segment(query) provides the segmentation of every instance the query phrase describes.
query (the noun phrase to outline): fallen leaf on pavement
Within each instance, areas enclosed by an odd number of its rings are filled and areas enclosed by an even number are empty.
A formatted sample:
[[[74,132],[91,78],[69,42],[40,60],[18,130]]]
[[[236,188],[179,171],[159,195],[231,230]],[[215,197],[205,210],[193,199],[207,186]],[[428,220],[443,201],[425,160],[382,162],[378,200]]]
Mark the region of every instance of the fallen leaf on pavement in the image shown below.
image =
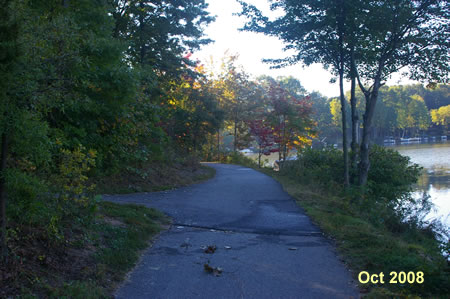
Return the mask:
[[[210,245],[203,251],[208,254],[213,254],[216,250],[217,249],[216,245]]]
[[[221,275],[222,271],[223,271],[222,268],[218,267],[212,267],[207,263],[205,263],[204,266],[204,271],[208,273],[212,274],[217,277]]]

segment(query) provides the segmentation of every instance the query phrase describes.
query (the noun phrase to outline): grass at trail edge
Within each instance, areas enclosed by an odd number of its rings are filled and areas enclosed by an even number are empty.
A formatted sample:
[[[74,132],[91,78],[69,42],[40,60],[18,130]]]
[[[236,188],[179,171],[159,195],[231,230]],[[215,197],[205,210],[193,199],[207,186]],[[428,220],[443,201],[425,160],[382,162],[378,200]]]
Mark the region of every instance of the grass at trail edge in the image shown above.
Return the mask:
[[[99,202],[95,221],[82,232],[80,231],[69,240],[63,251],[49,248],[40,255],[58,262],[53,264],[44,264],[38,260],[27,260],[27,266],[28,272],[26,276],[18,276],[14,282],[17,286],[16,291],[12,290],[7,296],[23,298],[111,298],[116,287],[124,278],[127,272],[131,270],[137,262],[142,251],[148,247],[152,239],[170,222],[166,216],[156,210],[131,204],[123,205],[107,202]]]

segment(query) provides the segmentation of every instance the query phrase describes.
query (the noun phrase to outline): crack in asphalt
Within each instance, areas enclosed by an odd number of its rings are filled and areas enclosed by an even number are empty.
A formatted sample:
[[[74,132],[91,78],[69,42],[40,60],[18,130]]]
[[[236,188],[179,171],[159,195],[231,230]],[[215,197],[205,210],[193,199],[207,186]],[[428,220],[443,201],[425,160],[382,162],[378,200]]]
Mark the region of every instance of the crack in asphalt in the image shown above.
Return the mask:
[[[267,231],[254,229],[242,230],[222,228],[211,226],[205,226],[180,223],[172,223],[173,226],[181,226],[191,228],[207,230],[212,230],[222,232],[234,233],[249,234],[263,235],[274,236],[297,236],[308,237],[308,236],[312,237],[323,236],[323,232],[297,232],[293,233],[279,232]]]

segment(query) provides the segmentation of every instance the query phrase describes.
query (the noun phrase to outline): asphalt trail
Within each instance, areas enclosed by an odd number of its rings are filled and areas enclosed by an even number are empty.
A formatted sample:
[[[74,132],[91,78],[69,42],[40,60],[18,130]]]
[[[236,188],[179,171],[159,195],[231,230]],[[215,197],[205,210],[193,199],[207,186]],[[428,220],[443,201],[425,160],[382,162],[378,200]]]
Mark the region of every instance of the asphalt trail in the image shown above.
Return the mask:
[[[280,185],[270,177],[251,169],[233,165],[208,164],[217,170],[216,177],[207,182],[171,191],[125,195],[103,195],[104,200],[122,203],[134,203],[156,208],[173,217],[175,223],[170,230],[162,234],[153,246],[147,250],[141,261],[116,293],[116,298],[359,298],[358,290],[349,272],[336,256],[333,247],[287,193],[283,191]],[[204,271],[205,262],[212,267],[220,267],[223,271],[219,277]],[[218,249],[212,254],[204,253],[204,246],[215,245]]]

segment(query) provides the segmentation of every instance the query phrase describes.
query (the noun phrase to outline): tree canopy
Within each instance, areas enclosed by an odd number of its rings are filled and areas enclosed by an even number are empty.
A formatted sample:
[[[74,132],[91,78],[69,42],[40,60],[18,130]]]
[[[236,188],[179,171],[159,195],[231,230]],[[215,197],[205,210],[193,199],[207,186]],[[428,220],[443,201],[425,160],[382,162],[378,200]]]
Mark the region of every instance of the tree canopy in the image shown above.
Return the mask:
[[[254,6],[241,1],[242,9],[240,14],[248,19],[242,30],[262,33],[280,38],[285,44],[285,50],[293,50],[294,55],[283,58],[265,60],[279,67],[300,62],[307,64],[318,62],[331,67],[334,72],[340,76],[342,120],[344,145],[344,163],[346,167],[346,137],[345,106],[343,98],[342,79],[345,71],[348,78],[356,79],[365,98],[365,111],[363,117],[363,133],[360,150],[359,173],[359,185],[365,185],[369,167],[369,138],[379,90],[390,75],[409,66],[409,78],[441,82],[447,82],[450,68],[449,50],[450,32],[449,8],[447,1],[433,0],[409,1],[373,1],[367,0],[341,1],[302,1],[284,0],[271,3],[271,10],[280,10],[283,14],[272,21]],[[345,170],[345,176],[349,171]]]

